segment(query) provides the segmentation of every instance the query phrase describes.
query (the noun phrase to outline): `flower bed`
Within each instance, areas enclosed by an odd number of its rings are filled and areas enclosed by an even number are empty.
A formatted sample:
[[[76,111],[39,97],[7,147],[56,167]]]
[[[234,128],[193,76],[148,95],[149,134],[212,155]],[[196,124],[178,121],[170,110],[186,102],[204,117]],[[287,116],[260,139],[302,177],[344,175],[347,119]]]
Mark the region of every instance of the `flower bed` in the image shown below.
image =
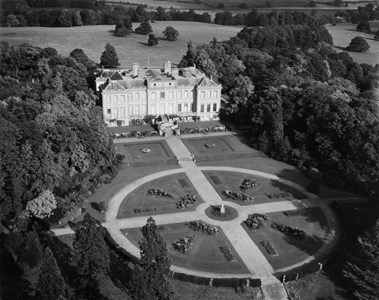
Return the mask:
[[[216,185],[220,185],[222,183],[219,178],[215,175],[211,175],[210,177],[212,180]]]
[[[181,178],[177,180],[179,181],[179,182],[183,189],[184,188],[189,188],[189,184],[188,183],[184,178]]]
[[[237,262],[237,260],[233,254],[229,247],[224,246],[220,246],[222,247],[219,247],[221,251],[224,255],[228,262]]]
[[[244,222],[249,229],[253,231],[257,231],[264,226],[266,226],[268,221],[268,219],[267,215],[263,214],[251,214],[253,215],[249,215],[248,219],[244,221]]]
[[[181,197],[182,200],[176,203],[177,208],[185,209],[186,208],[192,207],[197,200],[197,195],[192,195],[188,194],[183,197]]]
[[[269,241],[261,241],[260,243],[265,249],[267,253],[271,256],[277,256],[279,255],[277,251]]]
[[[252,178],[245,178],[242,183],[240,187],[241,192],[242,191],[246,191],[253,188],[257,186],[256,180]]]
[[[198,235],[194,235],[192,236],[187,236],[183,238],[176,241],[177,242],[172,243],[174,250],[184,253],[188,252],[193,246],[196,240],[197,236]]]
[[[227,131],[231,128],[227,128],[224,126],[212,126],[214,127],[209,127],[203,128],[199,127],[191,128],[189,127],[181,128],[181,134],[192,134],[199,133],[218,132],[222,132]]]
[[[291,227],[281,224],[276,223],[272,223],[271,226],[273,228],[287,235],[289,235],[298,238],[304,238],[305,236],[305,232],[302,230],[296,227]]]
[[[184,225],[195,231],[200,232],[206,233],[206,234],[214,236],[218,236],[219,234],[219,229],[215,226],[210,225],[202,221],[194,221],[187,223]]]
[[[152,208],[137,208],[133,210],[135,214],[136,213],[140,213],[153,212],[157,212],[158,210],[158,209],[154,207]]]
[[[217,146],[213,143],[207,143],[203,145],[207,148],[214,148]]]
[[[270,194],[266,194],[270,199],[274,199],[283,198],[291,197],[292,195],[291,193],[287,192],[283,192],[281,193],[276,193]]]
[[[160,189],[152,188],[154,189],[150,189],[147,191],[147,195],[152,196],[163,197],[168,198],[172,198],[172,195],[166,192],[161,189]]]
[[[284,210],[283,214],[288,217],[297,216],[305,216],[309,214],[309,212],[307,208],[303,208],[301,209],[285,211]]]
[[[242,202],[246,203],[247,202],[255,200],[253,199],[255,198],[246,194],[244,194],[240,192],[235,192],[228,190],[224,190],[222,193],[225,197],[231,199],[235,201]]]

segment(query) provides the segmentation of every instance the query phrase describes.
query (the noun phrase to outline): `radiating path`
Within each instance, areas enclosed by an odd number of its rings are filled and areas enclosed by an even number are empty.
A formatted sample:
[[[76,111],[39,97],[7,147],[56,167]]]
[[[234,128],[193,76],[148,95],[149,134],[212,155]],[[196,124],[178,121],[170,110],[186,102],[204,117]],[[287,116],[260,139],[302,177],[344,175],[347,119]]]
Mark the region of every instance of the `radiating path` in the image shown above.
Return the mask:
[[[328,220],[329,230],[325,239],[331,242],[336,242],[337,222],[333,213],[325,203],[333,202],[327,199],[319,200],[317,196],[308,192],[305,188],[295,183],[271,174],[247,169],[230,167],[213,166],[198,167],[192,160],[191,154],[181,140],[177,137],[169,136],[166,140],[180,164],[178,169],[168,170],[148,175],[129,183],[115,194],[109,201],[103,225],[108,231],[115,242],[133,256],[140,258],[140,250],[120,230],[123,229],[144,227],[149,216],[132,217],[116,219],[121,204],[130,192],[153,180],[166,176],[185,173],[201,198],[204,202],[198,205],[194,211],[187,211],[153,215],[157,225],[161,225],[188,222],[196,220],[201,220],[209,224],[220,227],[249,271],[249,274],[228,274],[226,269],[223,273],[215,273],[195,270],[173,265],[172,271],[198,276],[212,278],[258,278],[262,278],[263,290],[266,299],[273,299],[277,300],[286,299],[286,294],[283,287],[276,278],[271,275],[275,271],[258,247],[241,225],[248,215],[254,213],[270,213],[309,207],[320,207]],[[237,172],[261,177],[277,181],[301,191],[308,198],[301,200],[288,200],[242,206],[228,201],[227,205],[237,210],[238,215],[235,219],[225,222],[212,219],[205,214],[205,209],[211,205],[226,204],[204,175],[203,171],[224,171]],[[315,259],[316,254],[294,265],[278,270],[283,271],[303,264]],[[54,229],[55,235],[61,235],[73,233],[69,228]],[[320,248],[318,252],[326,251],[326,245]],[[335,202],[340,199],[331,199]]]

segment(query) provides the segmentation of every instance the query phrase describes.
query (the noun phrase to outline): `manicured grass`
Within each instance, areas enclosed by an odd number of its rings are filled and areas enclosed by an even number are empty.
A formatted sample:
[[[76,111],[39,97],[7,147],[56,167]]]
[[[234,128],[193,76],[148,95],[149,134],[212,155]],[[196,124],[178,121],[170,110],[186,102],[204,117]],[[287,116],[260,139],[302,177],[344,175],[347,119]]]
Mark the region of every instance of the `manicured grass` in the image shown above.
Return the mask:
[[[128,143],[124,143],[120,144],[120,143],[115,144],[116,152],[125,155],[127,161],[150,161],[163,158],[174,157],[174,155],[169,147],[165,141],[161,140],[162,141],[148,142]],[[141,151],[144,149],[150,149],[150,152],[144,153]]]
[[[251,294],[256,294],[260,293],[259,288],[250,288],[251,293],[250,295],[244,295],[236,293],[235,289],[231,288],[221,288],[211,287],[204,285],[199,285],[181,281],[170,279],[171,282],[174,289],[174,295],[173,299],[178,300],[231,300],[231,299],[235,300],[258,299],[263,299],[261,298],[252,298]]]
[[[287,217],[281,212],[267,214],[269,221],[267,225],[256,232],[249,230],[243,223],[243,227],[259,248],[273,267],[275,269],[283,268],[299,262],[316,253],[319,248],[325,244],[324,237],[328,230],[327,225],[327,221],[321,209],[319,208],[309,208],[309,214],[305,216],[297,216]],[[305,231],[307,235],[304,239],[300,239],[286,235],[271,227],[272,222],[278,223],[292,227],[297,227]],[[265,249],[260,243],[262,241],[269,241],[279,254],[278,256],[270,256]]]
[[[160,39],[158,47],[150,47],[146,45],[148,38],[146,35],[133,34],[123,38],[113,36],[114,25],[104,25],[63,28],[23,27],[2,27],[0,33],[0,40],[14,44],[27,43],[44,48],[45,47],[53,47],[62,55],[68,56],[70,52],[76,48],[81,48],[93,60],[98,64],[106,43],[109,43],[114,46],[118,55],[121,66],[131,66],[134,62],[138,63],[142,66],[148,66],[148,57],[150,66],[163,66],[165,61],[169,60],[174,63],[179,63],[182,57],[187,52],[187,44],[190,39],[194,46],[210,42],[214,37],[220,41],[227,40],[235,35],[242,29],[237,27],[226,26],[193,22],[173,21],[162,21],[151,24],[155,35],[159,38],[163,36],[162,32],[168,26],[174,27],[180,34],[177,41],[173,42]],[[134,22],[133,29],[140,25]]]
[[[220,228],[220,235],[216,236],[212,236],[207,234],[194,231],[184,225],[184,223],[177,224],[163,225],[164,229],[161,233],[165,240],[166,240],[169,252],[173,264],[179,266],[202,271],[225,273],[248,273],[247,269],[229,241]],[[187,236],[192,236],[197,235],[196,241],[193,247],[186,253],[182,253],[175,250],[171,244],[178,240]],[[123,233],[127,233],[127,238],[138,247],[138,241],[142,239],[142,233],[140,228],[122,230]],[[238,262],[228,262],[219,247],[224,246],[229,247],[236,258]]]
[[[242,173],[223,171],[203,171],[204,174],[223,200],[230,201],[242,205],[247,205],[264,203],[282,201],[292,199],[301,199],[305,198],[305,195],[291,187],[278,182],[261,177]],[[225,190],[229,190],[246,194],[254,197],[254,200],[245,203],[231,200],[230,198],[227,198],[221,193]],[[257,182],[257,186],[251,189],[244,191],[240,191],[240,187],[244,178],[254,178]],[[276,198],[271,198],[267,195],[282,193],[287,192],[291,193],[294,197]],[[220,180],[220,184],[215,183],[211,176],[216,176]]]
[[[347,298],[340,296],[340,289],[335,286],[331,278],[327,276],[324,272],[319,272],[317,273],[308,275],[296,281],[288,282],[287,287],[293,299],[307,300],[331,299],[336,300],[343,300]]]
[[[174,175],[166,176],[147,183],[139,187],[128,195],[123,201],[118,212],[117,218],[133,217],[158,214],[171,213],[195,210],[198,205],[203,202],[196,190],[184,172]],[[198,199],[192,207],[184,209],[176,209],[176,203],[180,201],[180,198],[188,194],[193,194],[198,195]],[[166,198],[147,195],[147,191],[153,188],[161,189],[164,191],[172,195],[173,198]],[[157,208],[156,212],[135,213],[133,209]],[[179,179],[183,179],[188,183],[188,187],[185,188],[181,186]]]
[[[351,57],[358,63],[366,63],[375,66],[375,64],[379,63],[379,42],[374,40],[374,34],[366,33],[357,31],[356,28],[357,24],[347,23],[343,23],[341,24],[337,24],[337,26],[327,25],[326,27],[333,38],[335,49],[338,52],[344,51],[345,47],[347,47],[352,39],[357,36],[363,37],[370,46],[370,49],[366,52],[362,53],[354,52],[348,52]],[[373,32],[379,29],[379,20],[370,22]]]
[[[240,142],[237,137],[233,135],[213,136],[210,134],[205,134],[204,137],[191,137],[191,135],[186,135],[182,136],[182,141],[191,153],[194,153],[196,157],[210,156],[217,154],[231,154],[239,152],[242,153],[250,153],[253,155],[260,155],[261,152],[254,149]],[[206,148],[204,144],[215,144],[215,148]]]
[[[131,182],[137,179],[153,173],[158,172],[165,170],[174,169],[179,167],[176,165],[155,165],[139,167],[128,167],[127,164],[124,164],[121,169],[113,180],[109,184],[105,184],[98,188],[95,193],[89,198],[89,202],[99,203],[101,201],[108,201],[126,185]],[[104,214],[102,214],[92,207],[92,205],[88,205],[86,210],[91,213],[94,217],[102,222],[105,222]]]

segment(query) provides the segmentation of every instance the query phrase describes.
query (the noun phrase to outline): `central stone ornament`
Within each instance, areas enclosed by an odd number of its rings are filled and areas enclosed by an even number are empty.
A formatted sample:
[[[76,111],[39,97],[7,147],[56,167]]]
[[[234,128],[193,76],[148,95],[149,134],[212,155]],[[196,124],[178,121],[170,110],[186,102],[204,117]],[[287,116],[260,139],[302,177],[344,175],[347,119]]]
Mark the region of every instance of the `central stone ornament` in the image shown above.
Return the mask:
[[[205,210],[206,215],[210,218],[215,220],[222,221],[230,221],[234,219],[238,216],[238,214],[237,210],[229,206],[223,204],[221,205],[212,205]]]

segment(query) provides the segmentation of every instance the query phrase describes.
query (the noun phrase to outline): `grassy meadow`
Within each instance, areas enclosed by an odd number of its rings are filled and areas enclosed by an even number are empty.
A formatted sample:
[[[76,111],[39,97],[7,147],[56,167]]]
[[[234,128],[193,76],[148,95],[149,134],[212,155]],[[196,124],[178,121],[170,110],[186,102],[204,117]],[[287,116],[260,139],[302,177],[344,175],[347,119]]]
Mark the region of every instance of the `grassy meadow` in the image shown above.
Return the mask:
[[[327,25],[327,29],[333,38],[335,51],[339,52],[344,51],[344,48],[348,46],[353,38],[357,36],[360,36],[364,38],[370,46],[370,49],[366,52],[362,53],[354,52],[348,52],[353,59],[359,63],[365,63],[369,64],[374,65],[379,63],[379,41],[374,41],[374,35],[372,32],[371,34],[357,31],[356,28],[357,24],[347,23],[343,23],[341,24],[337,24],[337,26]],[[379,29],[379,21],[370,22],[371,26],[371,30],[374,32]]]
[[[229,39],[237,34],[242,29],[238,27],[225,26],[192,22],[170,21],[158,22],[152,24],[153,33],[159,38],[163,38],[162,31],[168,26],[172,26],[179,31],[179,35],[178,40],[173,42],[162,39],[159,40],[159,45],[155,47],[151,47],[147,45],[148,36],[136,34],[132,34],[126,37],[117,37],[113,35],[114,25],[105,25],[64,28],[26,27],[15,27],[11,28],[5,27],[0,28],[0,40],[8,42],[12,45],[14,44],[27,43],[44,48],[45,47],[53,47],[62,55],[68,56],[71,51],[76,48],[81,48],[95,62],[99,63],[101,54],[104,50],[105,44],[109,43],[113,45],[117,52],[121,66],[129,66],[136,62],[142,65],[147,65],[149,60],[151,66],[161,66],[168,60],[174,63],[179,63],[182,57],[187,52],[187,43],[190,39],[194,45],[198,45],[210,42],[214,37],[220,41]],[[133,23],[133,29],[139,26],[139,24]]]

